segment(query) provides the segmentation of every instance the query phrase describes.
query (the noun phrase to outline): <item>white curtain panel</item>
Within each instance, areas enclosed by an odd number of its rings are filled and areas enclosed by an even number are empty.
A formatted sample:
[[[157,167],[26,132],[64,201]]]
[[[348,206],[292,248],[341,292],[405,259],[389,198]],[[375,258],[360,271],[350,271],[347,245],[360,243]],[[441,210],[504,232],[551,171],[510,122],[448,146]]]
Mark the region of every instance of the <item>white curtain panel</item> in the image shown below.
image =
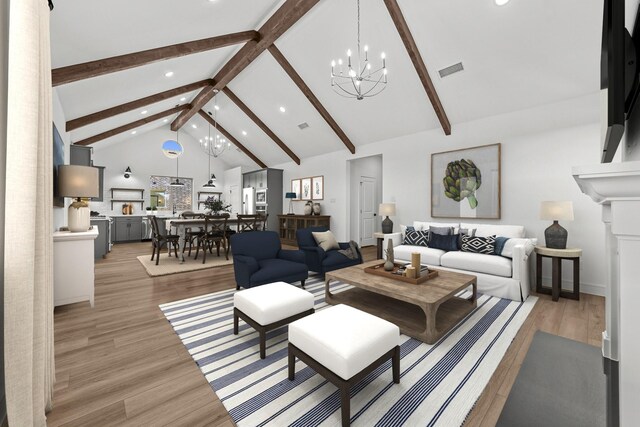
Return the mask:
[[[49,20],[49,11],[45,0],[11,0],[9,15],[9,51],[7,128],[4,272],[5,295],[4,299],[6,400],[9,426],[46,426],[45,412],[51,408],[54,377],[53,328],[52,155],[52,101]]]

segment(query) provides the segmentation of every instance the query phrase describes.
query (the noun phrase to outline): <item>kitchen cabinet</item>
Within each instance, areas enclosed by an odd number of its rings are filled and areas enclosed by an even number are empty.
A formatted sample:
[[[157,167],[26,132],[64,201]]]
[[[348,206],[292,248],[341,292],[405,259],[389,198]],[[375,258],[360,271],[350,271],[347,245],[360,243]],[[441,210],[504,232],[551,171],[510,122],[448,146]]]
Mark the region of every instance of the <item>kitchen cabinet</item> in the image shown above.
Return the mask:
[[[114,223],[115,230],[114,243],[137,241],[141,241],[143,237],[142,234],[142,217],[138,216],[134,217],[116,217]]]
[[[105,258],[109,251],[108,230],[109,224],[109,220],[105,218],[100,219],[91,219],[90,223],[93,227],[98,229],[98,237],[94,241],[94,258],[97,259],[101,258]]]

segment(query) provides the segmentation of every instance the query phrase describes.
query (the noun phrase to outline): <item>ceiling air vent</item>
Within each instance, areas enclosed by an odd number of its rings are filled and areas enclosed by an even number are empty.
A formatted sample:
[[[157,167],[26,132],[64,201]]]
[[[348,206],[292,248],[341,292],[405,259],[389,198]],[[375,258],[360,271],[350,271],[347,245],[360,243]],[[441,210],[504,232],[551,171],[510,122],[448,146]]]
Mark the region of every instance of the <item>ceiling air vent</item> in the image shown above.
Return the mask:
[[[302,122],[304,123],[300,123],[298,126],[300,130],[303,130],[309,127],[309,124],[306,122]]]
[[[461,62],[442,69],[438,71],[441,78],[443,78],[455,73],[459,72],[464,70],[463,65]]]

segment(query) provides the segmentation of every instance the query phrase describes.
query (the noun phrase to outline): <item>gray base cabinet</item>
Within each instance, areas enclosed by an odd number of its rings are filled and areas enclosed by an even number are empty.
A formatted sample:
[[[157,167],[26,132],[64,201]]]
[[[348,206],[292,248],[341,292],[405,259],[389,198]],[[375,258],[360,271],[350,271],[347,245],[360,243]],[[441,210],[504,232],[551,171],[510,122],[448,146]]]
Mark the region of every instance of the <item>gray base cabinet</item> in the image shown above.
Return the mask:
[[[115,243],[138,241],[141,241],[143,237],[142,232],[142,217],[115,217],[114,224],[115,231],[113,241]]]
[[[93,220],[93,218],[90,222],[92,226],[98,229],[98,237],[94,241],[94,259],[105,258],[109,250],[108,232],[109,222],[108,220]]]

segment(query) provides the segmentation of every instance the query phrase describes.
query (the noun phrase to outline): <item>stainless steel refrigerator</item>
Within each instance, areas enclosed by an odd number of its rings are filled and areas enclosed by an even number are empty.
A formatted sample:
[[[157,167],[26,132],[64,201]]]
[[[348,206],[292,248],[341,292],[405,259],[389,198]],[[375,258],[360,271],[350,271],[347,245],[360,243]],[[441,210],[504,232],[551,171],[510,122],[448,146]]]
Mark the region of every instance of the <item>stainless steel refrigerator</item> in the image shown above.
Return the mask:
[[[252,186],[248,188],[243,188],[242,214],[256,214],[256,190]]]

